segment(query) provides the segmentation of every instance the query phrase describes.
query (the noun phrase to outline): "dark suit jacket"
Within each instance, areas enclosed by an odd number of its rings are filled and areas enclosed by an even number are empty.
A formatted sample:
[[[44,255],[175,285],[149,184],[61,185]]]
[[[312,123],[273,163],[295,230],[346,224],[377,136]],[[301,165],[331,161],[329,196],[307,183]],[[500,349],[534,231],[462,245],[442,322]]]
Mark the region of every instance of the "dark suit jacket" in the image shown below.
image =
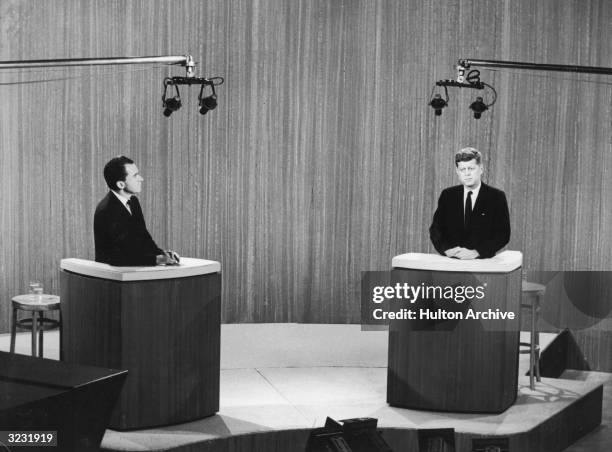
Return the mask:
[[[447,249],[459,246],[477,250],[481,258],[487,258],[491,257],[508,243],[510,238],[510,229],[509,212],[505,194],[500,190],[481,183],[481,187],[468,224],[464,227],[463,186],[459,185],[445,189],[440,196],[430,229],[430,238],[437,251],[442,255]]]
[[[110,192],[101,200],[96,209],[94,219],[95,260],[117,266],[149,266],[156,265],[156,256],[164,253],[156,244],[147,230],[141,208],[137,198],[133,196],[130,208],[132,212],[131,215],[114,193]]]

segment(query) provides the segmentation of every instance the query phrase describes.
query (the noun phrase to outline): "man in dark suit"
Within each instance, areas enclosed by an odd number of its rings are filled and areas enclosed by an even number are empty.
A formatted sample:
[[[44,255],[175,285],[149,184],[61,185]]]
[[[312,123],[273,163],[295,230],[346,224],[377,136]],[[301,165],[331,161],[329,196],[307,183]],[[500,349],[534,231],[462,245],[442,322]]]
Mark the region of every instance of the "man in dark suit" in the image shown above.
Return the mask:
[[[463,148],[455,156],[456,172],[462,184],[445,189],[440,195],[437,208],[429,231],[432,243],[439,253],[453,258],[464,259],[489,258],[493,256],[510,241],[510,231],[509,210],[504,192],[480,182],[483,171],[481,153],[473,148]]]
[[[150,266],[166,264],[178,264],[178,255],[171,251],[164,251],[158,247],[147,230],[140,204],[135,195],[141,191],[143,179],[133,161],[126,157],[122,156],[111,159],[104,167],[104,177],[110,190],[97,206],[94,218],[95,260],[117,266]]]

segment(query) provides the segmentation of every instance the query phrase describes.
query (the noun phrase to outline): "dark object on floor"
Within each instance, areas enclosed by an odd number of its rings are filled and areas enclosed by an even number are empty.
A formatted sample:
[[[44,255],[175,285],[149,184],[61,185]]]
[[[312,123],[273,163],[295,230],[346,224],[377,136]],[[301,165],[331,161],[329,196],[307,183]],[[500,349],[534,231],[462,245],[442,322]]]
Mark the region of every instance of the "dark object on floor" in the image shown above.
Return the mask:
[[[472,452],[509,452],[509,438],[474,438],[472,441]]]
[[[583,370],[590,370],[590,367],[584,355],[570,330],[566,329],[559,334],[544,350],[540,359],[540,371],[542,376],[549,378],[559,378],[566,369]]]
[[[455,433],[453,428],[441,428],[439,429],[418,429],[418,445],[419,443],[418,452],[455,452]]]
[[[328,417],[324,427],[313,430],[308,440],[306,447],[306,452],[393,452],[376,429],[377,425],[377,419],[371,418],[358,418],[342,420],[338,422]]]
[[[57,447],[49,447],[54,451],[77,451],[81,452],[98,451],[111,414],[128,372],[70,364],[58,361],[0,352],[0,430],[16,433],[21,432],[56,432]],[[21,452],[41,449],[38,445],[14,447]]]

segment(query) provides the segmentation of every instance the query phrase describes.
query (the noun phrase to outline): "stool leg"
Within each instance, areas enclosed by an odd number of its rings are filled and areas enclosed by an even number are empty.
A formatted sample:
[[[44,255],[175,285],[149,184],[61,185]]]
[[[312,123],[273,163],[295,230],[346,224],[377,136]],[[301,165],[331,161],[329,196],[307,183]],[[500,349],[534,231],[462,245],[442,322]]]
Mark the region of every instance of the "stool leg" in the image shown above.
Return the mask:
[[[32,324],[31,345],[31,355],[36,358],[36,342],[37,328],[37,324],[36,311],[32,311]]]
[[[534,377],[535,357],[535,342],[534,344],[535,338],[535,299],[531,304],[531,317],[530,340],[530,367],[529,371],[530,383],[530,389],[533,390],[535,389]]]
[[[59,337],[60,357],[60,361],[64,361],[63,339],[63,330],[62,317],[61,310],[60,308],[59,315]]]
[[[39,337],[39,346],[38,355],[41,359],[43,356],[43,331],[44,333],[43,311],[39,312],[40,328],[39,333],[38,331]]]
[[[540,368],[540,349],[539,332],[538,325],[540,309],[541,305],[540,303],[541,299],[541,295],[539,293],[536,299],[536,306],[535,313],[536,317],[535,328],[536,328],[535,333],[535,341],[536,355],[535,359],[536,373],[536,378],[539,383],[541,381]]]
[[[18,310],[13,307],[12,318],[11,336],[10,349],[10,353],[14,353],[15,351],[16,334],[17,318],[17,311]]]

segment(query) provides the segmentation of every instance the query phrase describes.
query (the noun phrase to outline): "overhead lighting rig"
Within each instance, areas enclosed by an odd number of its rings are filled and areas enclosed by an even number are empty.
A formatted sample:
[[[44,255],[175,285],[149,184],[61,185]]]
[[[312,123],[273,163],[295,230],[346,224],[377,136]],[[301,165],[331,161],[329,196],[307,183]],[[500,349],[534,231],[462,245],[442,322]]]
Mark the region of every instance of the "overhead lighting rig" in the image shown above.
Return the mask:
[[[200,93],[198,97],[200,113],[203,115],[217,107],[217,98],[215,87],[224,83],[223,77],[201,78],[195,77],[195,71],[196,63],[191,55],[169,56],[124,57],[102,58],[81,58],[9,61],[0,61],[0,69],[23,69],[49,67],[77,66],[121,65],[144,64],[157,64],[180,65],[186,67],[186,77],[165,77],[164,82],[164,91],[162,97],[164,116],[169,117],[174,112],[180,109],[182,104],[178,85],[201,85]],[[206,86],[210,88],[210,95],[204,96]],[[169,87],[174,93],[169,93]]]
[[[436,82],[432,89],[429,105],[433,108],[436,116],[441,116],[443,108],[447,107],[449,100],[448,87],[455,88],[468,88],[480,90],[485,90],[487,87],[492,93],[492,100],[489,104],[484,101],[484,96],[477,96],[475,101],[470,104],[469,109],[473,111],[474,118],[480,119],[482,113],[489,109],[497,100],[497,94],[494,88],[490,85],[480,81],[480,71],[476,70],[471,70],[465,75],[466,67],[461,64],[457,66],[457,80],[441,80]],[[436,92],[436,87],[444,87],[444,99],[441,93]]]
[[[181,108],[182,104],[179,89],[179,85],[199,85],[201,86],[198,98],[199,112],[203,115],[217,107],[217,96],[214,87],[223,84],[224,80],[222,77],[203,78],[195,77],[182,77],[176,76],[174,77],[166,77],[164,80],[164,89],[162,97],[162,101],[164,110],[163,112],[164,116],[168,117],[174,112]],[[210,88],[210,95],[205,96],[206,87]],[[174,90],[174,95],[171,94]]]
[[[164,89],[162,97],[163,111],[164,116],[170,117],[172,113],[181,108],[182,104],[178,85],[201,85],[198,97],[199,113],[204,115],[217,107],[217,96],[214,88],[224,83],[224,79],[220,77],[203,78],[195,77],[195,62],[192,56],[188,55],[184,64],[186,68],[186,77],[177,76],[164,78]],[[172,97],[168,97],[169,92],[169,87],[173,88],[174,94]],[[210,87],[210,95],[205,96],[205,88]]]
[[[501,68],[525,70],[532,70],[550,72],[566,72],[605,75],[612,75],[612,68],[608,67],[600,67],[569,65],[547,64],[520,62],[492,60],[459,59],[457,69],[457,80],[441,80],[435,83],[431,92],[429,105],[433,108],[436,116],[442,115],[442,109],[448,105],[449,98],[448,93],[448,87],[467,88],[482,90],[489,88],[492,92],[493,100],[489,103],[485,102],[484,96],[478,96],[475,101],[471,103],[469,107],[473,112],[475,118],[479,119],[483,113],[491,107],[497,100],[497,94],[495,90],[492,86],[480,81],[480,74],[478,70],[471,70],[465,75],[466,70],[473,66],[492,68]],[[436,92],[436,86],[444,87],[445,98],[438,92]]]

